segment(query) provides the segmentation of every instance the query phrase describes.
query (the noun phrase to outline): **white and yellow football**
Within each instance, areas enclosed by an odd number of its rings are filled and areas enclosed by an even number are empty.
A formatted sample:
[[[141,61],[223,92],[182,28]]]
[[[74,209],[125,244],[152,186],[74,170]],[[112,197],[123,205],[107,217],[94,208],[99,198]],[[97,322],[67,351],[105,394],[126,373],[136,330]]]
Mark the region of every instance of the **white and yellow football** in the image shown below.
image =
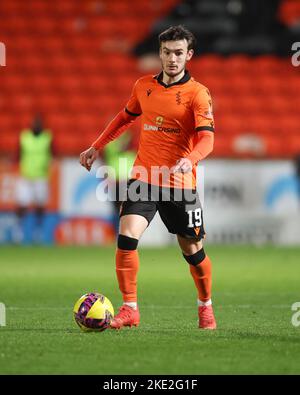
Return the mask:
[[[112,319],[114,315],[114,309],[109,299],[105,296],[99,293],[88,293],[81,296],[75,304],[73,309],[74,317],[75,321],[78,325],[83,331],[97,331],[101,332],[108,328]]]

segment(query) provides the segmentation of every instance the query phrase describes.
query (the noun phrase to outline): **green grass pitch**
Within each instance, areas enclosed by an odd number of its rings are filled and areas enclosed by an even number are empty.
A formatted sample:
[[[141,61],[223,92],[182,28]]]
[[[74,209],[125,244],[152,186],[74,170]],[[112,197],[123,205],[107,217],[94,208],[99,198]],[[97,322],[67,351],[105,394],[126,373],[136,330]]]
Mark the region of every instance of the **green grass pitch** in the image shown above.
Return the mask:
[[[176,247],[157,249],[140,248],[139,299],[141,323],[138,328],[126,328],[120,331],[107,330],[101,333],[85,333],[80,331],[73,319],[72,309],[76,300],[86,292],[98,291],[106,295],[117,309],[121,301],[117,285],[114,266],[114,248],[54,247],[0,247],[0,301],[6,305],[6,326],[0,327],[0,374],[264,374],[300,374],[300,328],[292,325],[292,304],[300,301],[300,248],[233,246],[206,246],[206,250],[213,262],[213,299],[218,327],[217,331],[202,331],[197,328],[196,292],[187,264]]]

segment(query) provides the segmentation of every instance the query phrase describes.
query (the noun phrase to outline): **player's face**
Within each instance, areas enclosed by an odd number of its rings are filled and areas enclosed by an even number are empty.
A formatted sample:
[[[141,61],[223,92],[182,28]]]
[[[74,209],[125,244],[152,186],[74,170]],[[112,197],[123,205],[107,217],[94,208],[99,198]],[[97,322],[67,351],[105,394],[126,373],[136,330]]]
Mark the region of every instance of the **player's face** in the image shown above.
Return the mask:
[[[188,51],[188,44],[186,40],[170,41],[166,41],[161,44],[160,53],[160,57],[162,64],[162,68],[165,73],[170,77],[175,77],[182,72],[185,68],[186,63],[190,60],[194,52],[192,49]]]

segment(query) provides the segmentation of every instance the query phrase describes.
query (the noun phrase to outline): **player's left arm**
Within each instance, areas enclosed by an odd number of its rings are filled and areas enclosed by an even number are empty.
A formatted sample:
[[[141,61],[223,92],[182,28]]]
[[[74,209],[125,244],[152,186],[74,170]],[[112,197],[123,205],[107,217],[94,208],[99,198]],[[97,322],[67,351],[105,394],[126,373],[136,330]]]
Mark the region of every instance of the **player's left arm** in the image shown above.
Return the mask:
[[[187,157],[181,158],[176,162],[176,166],[174,168],[174,172],[182,172],[184,173],[192,171],[194,165],[205,158],[212,152],[214,143],[214,123],[212,109],[212,101],[208,89],[204,88],[198,91],[193,100],[192,104],[196,126],[195,129],[196,135],[194,148]]]
[[[174,172],[180,172],[184,173],[192,171],[194,165],[198,163],[198,162],[206,157],[211,153],[213,149],[214,139],[214,133],[210,131],[203,131],[197,136],[197,140],[196,144],[191,152],[187,157],[178,159],[174,168]]]

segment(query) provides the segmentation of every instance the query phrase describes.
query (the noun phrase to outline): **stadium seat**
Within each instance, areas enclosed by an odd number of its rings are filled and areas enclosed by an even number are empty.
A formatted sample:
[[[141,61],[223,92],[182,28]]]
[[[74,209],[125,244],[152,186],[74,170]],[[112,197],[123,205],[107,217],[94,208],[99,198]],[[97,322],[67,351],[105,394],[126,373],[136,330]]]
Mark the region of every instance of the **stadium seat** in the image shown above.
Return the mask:
[[[282,22],[287,25],[290,26],[294,24],[298,21],[299,23],[300,15],[300,4],[298,0],[283,0],[280,5],[279,12],[279,17],[281,21]]]
[[[290,153],[288,151],[283,149],[283,147],[285,147],[284,141],[283,141],[279,138],[275,136],[264,136],[264,139],[266,147],[266,153],[265,157],[267,157],[271,159],[280,158],[288,158]]]
[[[245,55],[233,55],[226,59],[225,62],[222,62],[222,65],[224,65],[223,69],[225,74],[231,74],[232,76],[236,75],[240,75],[241,77],[245,76],[249,73],[252,68],[251,69],[252,60],[249,56]]]
[[[5,129],[7,133],[3,136],[1,137],[0,142],[0,148],[1,152],[5,153],[5,154],[13,152],[16,153],[18,149],[19,142],[18,135],[16,134],[13,126],[9,126],[10,124]]]
[[[285,157],[290,158],[295,158],[295,157],[300,155],[300,134],[298,130],[298,133],[294,133],[294,134],[289,133],[289,137],[284,143],[284,148]]]
[[[278,72],[280,72],[282,65],[281,63],[276,56],[268,55],[261,55],[263,56],[258,56],[255,60],[255,69],[259,74],[267,77],[268,75],[272,74],[276,74],[277,76]]]

